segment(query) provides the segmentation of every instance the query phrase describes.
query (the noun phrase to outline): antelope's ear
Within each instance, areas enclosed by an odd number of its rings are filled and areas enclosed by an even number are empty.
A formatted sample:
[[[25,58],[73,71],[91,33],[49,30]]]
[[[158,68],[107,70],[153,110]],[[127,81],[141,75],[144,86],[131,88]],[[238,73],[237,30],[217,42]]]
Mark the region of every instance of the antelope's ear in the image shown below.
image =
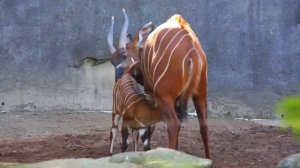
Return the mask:
[[[125,69],[125,73],[127,73],[131,75],[137,82],[138,83],[143,86],[144,86],[143,79],[143,77],[141,73],[141,63],[142,62],[138,61],[136,62],[130,66],[126,71]]]
[[[132,35],[131,34],[127,34],[126,39],[126,44],[130,43],[131,41],[132,43]]]
[[[139,33],[139,37],[137,45],[139,48],[143,48],[146,40],[147,40],[148,37],[150,33],[154,30],[154,26],[152,22],[150,22],[146,24],[140,29]]]

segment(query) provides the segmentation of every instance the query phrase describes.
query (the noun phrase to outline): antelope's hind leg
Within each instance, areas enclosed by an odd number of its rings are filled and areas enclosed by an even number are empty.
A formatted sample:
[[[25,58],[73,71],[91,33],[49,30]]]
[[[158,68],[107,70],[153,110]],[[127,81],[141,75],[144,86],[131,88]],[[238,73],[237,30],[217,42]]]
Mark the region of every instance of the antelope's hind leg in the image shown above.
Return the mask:
[[[159,107],[162,107],[162,112],[163,122],[167,125],[168,139],[168,148],[176,150],[178,150],[178,138],[181,125],[181,123],[177,116],[177,114],[174,107],[175,103],[171,97],[167,97],[159,99],[158,100]]]
[[[154,130],[154,128],[150,127],[146,127],[148,128],[141,128],[137,130],[133,130],[132,132],[132,136],[134,144],[134,148],[136,152],[137,151],[138,145],[138,138],[140,137],[142,140],[144,147],[144,151],[146,151],[145,148],[150,148],[149,137],[151,136],[152,132],[149,132]]]
[[[152,126],[148,127],[147,127],[145,132],[144,135],[141,135],[141,139],[143,143],[144,147],[144,149],[142,150],[147,151],[151,149],[151,147],[150,142],[153,131],[154,133],[155,125]]]
[[[134,148],[135,152],[137,152],[138,144],[139,130],[132,130],[132,137],[134,144]]]
[[[197,114],[200,128],[200,132],[203,144],[204,145],[205,157],[209,159],[210,157],[208,143],[208,135],[207,118],[207,101],[206,96],[200,96],[202,97],[195,96],[194,95],[193,100]]]

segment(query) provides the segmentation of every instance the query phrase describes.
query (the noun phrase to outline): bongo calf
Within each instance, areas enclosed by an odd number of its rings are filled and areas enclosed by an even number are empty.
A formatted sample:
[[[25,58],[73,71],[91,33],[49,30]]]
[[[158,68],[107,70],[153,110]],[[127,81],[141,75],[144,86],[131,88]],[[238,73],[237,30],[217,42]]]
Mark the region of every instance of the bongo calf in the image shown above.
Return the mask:
[[[113,105],[112,124],[112,128],[110,134],[110,153],[113,153],[113,147],[114,141],[117,135],[118,129],[118,125],[121,118],[123,119],[122,128],[127,127],[125,128],[132,129],[132,135],[134,146],[135,151],[137,151],[137,145],[138,137],[144,135],[146,131],[147,127],[152,126],[156,123],[162,120],[161,114],[161,110],[156,106],[152,98],[148,94],[148,96],[144,94],[139,90],[137,82],[127,73],[122,76],[115,84],[113,91]],[[144,148],[149,145],[149,141],[147,138],[144,142]]]

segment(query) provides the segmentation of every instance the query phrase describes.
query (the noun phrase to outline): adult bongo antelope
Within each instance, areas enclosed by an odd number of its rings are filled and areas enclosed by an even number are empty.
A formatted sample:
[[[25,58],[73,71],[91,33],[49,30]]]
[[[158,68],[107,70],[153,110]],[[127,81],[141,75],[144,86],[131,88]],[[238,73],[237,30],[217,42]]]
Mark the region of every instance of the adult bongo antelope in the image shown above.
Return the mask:
[[[112,137],[110,140],[110,153],[113,153],[113,147],[114,141],[117,135],[118,126],[121,116],[123,120],[122,125],[127,128],[132,130],[132,135],[134,146],[135,151],[137,151],[137,141],[139,136],[143,136],[146,132],[147,128],[162,120],[161,113],[161,109],[155,106],[155,102],[148,96],[144,94],[139,90],[137,82],[129,74],[125,74],[115,83],[113,91],[113,112],[112,116],[113,120],[112,127]],[[147,146],[149,142],[147,139],[144,142],[144,147],[148,147]]]
[[[112,55],[111,59],[111,63],[112,63],[115,69],[115,82],[116,82],[121,78],[123,74],[125,69],[124,62],[126,62],[127,56],[127,52],[128,50],[133,52],[131,49],[137,48],[135,47],[130,46],[131,42],[130,44],[131,39],[129,35],[127,35],[128,25],[129,20],[125,10],[123,8],[124,22],[120,35],[119,44],[119,48],[116,49],[113,44],[113,40],[114,20],[114,16],[112,16],[111,22],[111,26],[108,34],[107,39],[109,50]],[[154,126],[146,129],[146,131],[142,137],[141,138],[143,143],[148,145],[144,145],[144,150],[148,150],[151,149],[150,142],[151,135],[154,129]],[[122,152],[126,151],[126,150],[128,146],[128,128],[126,127],[122,124],[122,145],[121,150]],[[113,137],[113,133],[111,130],[110,135],[110,139],[114,138]],[[111,118],[114,118],[113,114]],[[149,141],[146,144],[145,141]]]
[[[178,149],[178,137],[181,125],[180,121],[186,117],[187,101],[192,98],[197,114],[200,128],[200,132],[204,147],[206,158],[210,158],[208,143],[207,110],[207,63],[206,56],[197,37],[186,20],[182,16],[175,14],[164,23],[159,26],[152,32],[153,26],[151,22],[143,26],[129,46],[135,46],[135,49],[127,50],[127,67],[134,63],[136,70],[142,74],[145,92],[152,93],[159,106],[162,110],[162,120],[166,122],[169,142],[168,147],[174,149]]]

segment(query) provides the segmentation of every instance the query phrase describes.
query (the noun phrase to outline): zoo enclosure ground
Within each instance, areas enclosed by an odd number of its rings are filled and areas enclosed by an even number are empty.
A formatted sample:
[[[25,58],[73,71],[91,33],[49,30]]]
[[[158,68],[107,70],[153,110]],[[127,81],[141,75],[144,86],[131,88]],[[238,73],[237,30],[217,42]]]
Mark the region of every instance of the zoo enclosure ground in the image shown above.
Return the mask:
[[[80,112],[58,111],[52,111],[50,112],[13,112],[0,114],[0,161],[5,162],[34,162],[60,158],[70,158],[89,157],[96,158],[108,156],[109,146],[109,139],[108,139],[111,123],[111,114],[98,112]],[[226,168],[243,167],[247,168],[252,167],[265,168],[270,167],[275,167],[278,161],[291,154],[300,153],[300,144],[293,140],[291,132],[274,126],[268,126],[253,122],[228,119],[209,118],[210,148],[215,167]],[[191,117],[182,124],[179,140],[179,150],[197,156],[203,156],[204,154],[202,143],[200,136],[197,118]],[[167,146],[167,137],[166,128],[163,123],[158,123],[151,142],[153,148]],[[114,151],[117,153],[120,152],[120,143],[116,143]],[[128,151],[133,151],[133,146],[131,142]],[[138,149],[142,150],[141,142]],[[120,142],[120,133],[117,142]]]

